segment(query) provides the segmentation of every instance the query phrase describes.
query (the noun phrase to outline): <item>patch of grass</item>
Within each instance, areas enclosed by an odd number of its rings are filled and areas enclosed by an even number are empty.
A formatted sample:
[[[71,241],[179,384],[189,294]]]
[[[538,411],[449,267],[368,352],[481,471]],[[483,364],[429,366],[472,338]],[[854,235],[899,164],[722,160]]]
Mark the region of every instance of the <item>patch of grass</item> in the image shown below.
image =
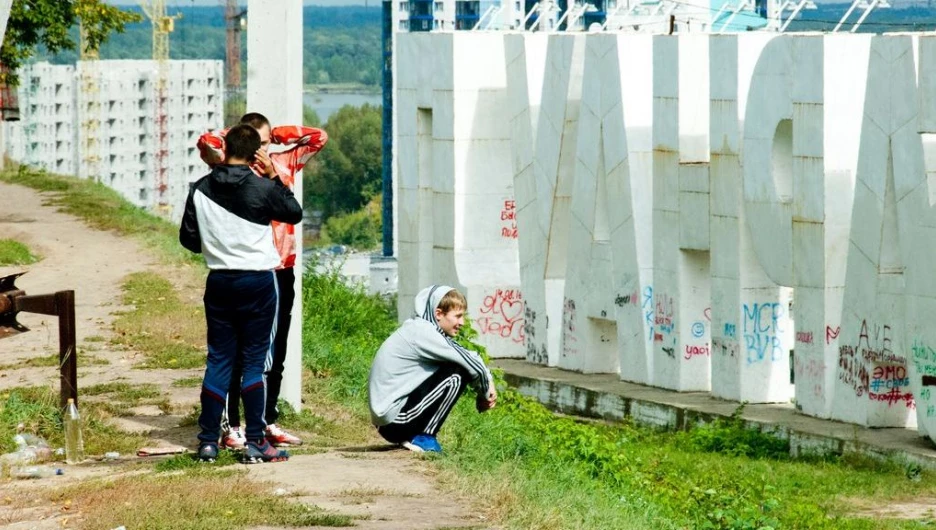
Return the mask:
[[[475,413],[471,397],[461,400],[441,432],[442,456],[433,460],[448,487],[472,496],[483,490],[488,514],[509,528],[556,528],[753,529],[780,528],[841,529],[919,529],[918,521],[855,517],[836,501],[843,496],[886,504],[896,498],[932,498],[936,492],[936,477],[929,471],[847,457],[792,460],[785,442],[746,428],[740,420],[730,419],[686,433],[662,432],[625,423],[611,425],[556,416],[539,404],[515,393],[500,381],[498,407],[484,415]],[[337,276],[328,272],[304,277],[304,363],[314,377],[308,380],[310,395],[329,402],[328,409],[344,408],[355,421],[367,422],[366,391],[367,372],[375,350],[397,324],[382,301],[345,287]]]
[[[676,434],[677,438],[682,440],[690,447],[699,451],[719,453],[736,456],[745,456],[755,458],[787,459],[790,453],[790,442],[762,432],[755,428],[747,427],[741,416],[743,409],[743,405],[737,408],[730,418],[724,419],[720,418],[711,423],[694,428],[687,432]]]
[[[34,367],[59,367],[59,353],[55,353],[44,356],[22,359],[12,363],[0,365],[0,370],[10,370]],[[96,356],[87,354],[79,350],[78,357],[78,368],[96,365],[109,365],[110,361]]]
[[[45,439],[52,448],[64,446],[64,435],[60,411],[58,406],[59,398],[58,390],[48,387],[28,387],[12,389],[0,392],[0,454],[15,450],[13,439],[19,425],[23,425],[23,432],[35,434]],[[120,431],[107,421],[113,415],[105,404],[96,403],[79,400],[79,408],[83,426],[82,433],[86,455],[98,455],[111,451],[123,453],[135,453],[137,449],[145,444],[147,440],[144,436]]]
[[[209,470],[232,465],[239,463],[238,454],[229,450],[221,450],[215,462],[211,463],[201,462],[194,453],[176,455],[159,461],[154,465],[154,470],[159,473],[185,471]]]
[[[28,265],[36,262],[39,258],[33,254],[27,246],[15,240],[9,239],[0,239],[0,266],[13,265]]]
[[[203,377],[198,376],[194,377],[184,378],[174,380],[171,384],[172,387],[181,388],[193,388],[200,387],[203,381]]]
[[[125,382],[109,382],[86,387],[82,389],[82,394],[92,396],[106,394],[115,394],[112,398],[122,401],[133,403],[137,403],[144,400],[162,397],[162,395],[158,387],[154,384],[131,385]]]
[[[201,256],[192,254],[182,248],[178,242],[178,227],[173,224],[129,203],[115,191],[105,185],[89,180],[51,174],[44,171],[20,165],[0,173],[0,181],[26,186],[39,191],[54,193],[47,197],[46,204],[57,207],[61,211],[79,217],[91,226],[103,230],[113,230],[123,235],[133,236],[157,251],[171,263],[203,263]]]
[[[102,336],[98,335],[93,335],[85,338],[84,341],[87,342],[91,343],[96,342],[105,342],[106,338]]]
[[[304,527],[313,526],[346,527],[354,525],[350,517],[328,513],[319,508],[308,506],[266,493],[245,475],[224,470],[212,472],[149,475],[88,483],[61,489],[50,496],[53,502],[72,501],[72,508],[82,513],[83,527],[89,530],[107,530],[123,525],[152,530],[172,530],[183,528],[190,530],[232,530],[258,526]],[[222,479],[224,487],[218,486]]]
[[[205,324],[203,308],[199,305],[188,304],[182,301],[173,287],[166,279],[152,272],[142,272],[129,275],[123,285],[123,303],[133,306],[131,310],[119,313],[114,323],[115,336],[112,340],[117,344],[144,353],[148,359],[137,368],[195,368],[205,366]]]

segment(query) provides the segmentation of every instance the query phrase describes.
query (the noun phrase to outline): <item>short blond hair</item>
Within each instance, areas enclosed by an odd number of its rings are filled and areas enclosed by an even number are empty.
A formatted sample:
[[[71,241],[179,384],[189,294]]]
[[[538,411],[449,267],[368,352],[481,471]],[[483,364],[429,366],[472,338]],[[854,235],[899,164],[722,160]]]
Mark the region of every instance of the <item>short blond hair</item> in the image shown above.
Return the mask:
[[[453,310],[467,310],[467,301],[464,295],[456,289],[453,289],[446,293],[440,301],[437,307],[442,311],[442,314],[446,314]]]

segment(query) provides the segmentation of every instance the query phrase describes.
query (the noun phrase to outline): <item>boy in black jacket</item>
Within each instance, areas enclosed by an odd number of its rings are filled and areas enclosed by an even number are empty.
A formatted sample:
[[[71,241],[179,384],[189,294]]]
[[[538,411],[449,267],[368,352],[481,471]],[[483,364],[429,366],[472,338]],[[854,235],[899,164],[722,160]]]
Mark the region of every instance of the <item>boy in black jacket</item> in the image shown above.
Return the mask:
[[[260,136],[250,125],[238,125],[229,131],[226,138],[226,164],[215,167],[210,174],[192,184],[180,229],[180,242],[187,250],[204,254],[209,270],[204,298],[207,327],[208,357],[201,395],[199,459],[211,462],[217,457],[221,418],[231,380],[231,372],[236,359],[240,358],[243,368],[241,388],[245,410],[247,445],[244,459],[249,462],[288,460],[288,453],[277,450],[266,441],[264,435],[265,382],[264,372],[270,361],[271,339],[275,331],[278,291],[273,271],[281,261],[274,244],[271,221],[297,224],[302,219],[302,209],[290,190],[277,178],[259,179],[247,165],[254,160],[260,149]]]

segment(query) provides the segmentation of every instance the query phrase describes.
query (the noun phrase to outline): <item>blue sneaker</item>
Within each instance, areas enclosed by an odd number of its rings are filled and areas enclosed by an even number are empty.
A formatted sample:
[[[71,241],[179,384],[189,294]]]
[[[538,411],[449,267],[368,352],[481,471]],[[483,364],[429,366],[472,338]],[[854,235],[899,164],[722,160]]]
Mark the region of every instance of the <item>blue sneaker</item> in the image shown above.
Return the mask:
[[[218,457],[219,450],[217,443],[204,442],[199,445],[197,456],[200,461],[210,463],[215,462]]]
[[[247,441],[246,448],[242,459],[244,463],[250,464],[268,462],[276,462],[287,461],[290,455],[287,451],[278,450],[274,447],[264,438],[260,443]]]
[[[414,452],[441,452],[442,448],[435,436],[425,434],[421,434],[414,437],[411,441],[402,443],[402,446],[407,449]]]

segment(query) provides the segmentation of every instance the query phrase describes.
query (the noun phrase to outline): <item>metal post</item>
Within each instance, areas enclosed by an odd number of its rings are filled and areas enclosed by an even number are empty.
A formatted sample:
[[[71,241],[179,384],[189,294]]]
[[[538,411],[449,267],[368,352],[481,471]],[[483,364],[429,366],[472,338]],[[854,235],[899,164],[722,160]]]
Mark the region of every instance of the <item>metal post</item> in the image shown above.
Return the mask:
[[[393,193],[392,178],[393,160],[392,155],[393,137],[393,74],[392,70],[393,60],[393,31],[392,4],[385,0],[382,4],[382,43],[383,59],[382,82],[382,177],[382,222],[383,256],[388,257],[393,256]]]
[[[55,309],[59,318],[60,366],[60,405],[63,409],[67,403],[68,399],[73,399],[78,404],[77,381],[76,328],[75,317],[75,299],[73,290],[55,292],[54,298]]]

